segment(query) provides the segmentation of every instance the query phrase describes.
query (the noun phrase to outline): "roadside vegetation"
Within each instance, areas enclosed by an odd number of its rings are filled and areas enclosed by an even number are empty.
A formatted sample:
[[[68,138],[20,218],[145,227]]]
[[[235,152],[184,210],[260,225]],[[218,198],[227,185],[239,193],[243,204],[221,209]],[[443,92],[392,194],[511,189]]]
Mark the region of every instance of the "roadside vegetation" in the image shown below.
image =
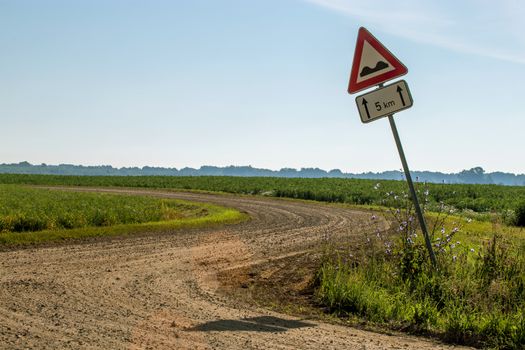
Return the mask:
[[[169,199],[162,199],[145,196],[97,193],[83,193],[45,189],[29,188],[18,185],[0,185],[0,245],[21,245],[67,239],[100,236],[112,236],[147,231],[212,225],[222,223],[241,222],[246,217],[237,211],[212,205]]]
[[[368,323],[394,329],[435,336],[449,342],[487,348],[508,349],[525,349],[525,231],[521,228],[508,226],[498,222],[499,218],[493,218],[494,222],[480,222],[461,215],[452,207],[442,204],[437,212],[427,214],[433,248],[439,264],[435,269],[430,263],[424,241],[407,194],[390,192],[386,197],[394,197],[395,205],[386,210],[384,217],[372,213],[370,217],[371,231],[363,233],[361,243],[327,239],[323,260],[316,279],[316,298],[320,304],[329,307],[330,311],[344,319]],[[422,195],[424,204],[429,204],[430,191],[426,190]],[[515,217],[518,223],[522,206],[518,206]]]

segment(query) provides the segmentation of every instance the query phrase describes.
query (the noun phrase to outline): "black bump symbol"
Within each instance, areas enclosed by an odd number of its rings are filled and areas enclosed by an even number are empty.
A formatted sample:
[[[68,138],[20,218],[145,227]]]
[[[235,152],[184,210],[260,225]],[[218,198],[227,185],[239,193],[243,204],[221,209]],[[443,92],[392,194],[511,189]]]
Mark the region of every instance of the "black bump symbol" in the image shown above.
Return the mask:
[[[371,68],[367,66],[365,66],[362,70],[360,74],[360,77],[363,77],[374,73],[387,68],[389,67],[388,63],[387,63],[383,61],[379,61],[374,68]]]

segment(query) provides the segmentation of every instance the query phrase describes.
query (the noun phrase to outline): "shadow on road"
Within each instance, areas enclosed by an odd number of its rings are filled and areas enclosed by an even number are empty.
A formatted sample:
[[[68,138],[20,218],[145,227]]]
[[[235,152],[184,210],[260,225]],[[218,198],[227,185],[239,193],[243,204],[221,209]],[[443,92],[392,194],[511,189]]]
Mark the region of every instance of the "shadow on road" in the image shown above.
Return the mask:
[[[189,329],[191,331],[245,331],[268,332],[285,332],[291,329],[310,327],[314,327],[316,325],[314,324],[298,320],[289,320],[271,316],[260,316],[258,317],[246,318],[238,320],[220,320],[207,322]]]

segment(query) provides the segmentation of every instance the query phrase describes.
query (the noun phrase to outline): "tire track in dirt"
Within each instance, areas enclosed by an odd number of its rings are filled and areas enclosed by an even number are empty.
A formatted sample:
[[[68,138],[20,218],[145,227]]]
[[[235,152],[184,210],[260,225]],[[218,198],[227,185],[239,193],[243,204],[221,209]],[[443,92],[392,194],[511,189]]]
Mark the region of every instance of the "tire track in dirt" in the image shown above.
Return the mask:
[[[248,213],[252,219],[239,225],[197,230],[184,230],[119,239],[109,239],[50,247],[0,252],[0,348],[11,349],[33,348],[42,349],[318,349],[418,349],[451,348],[428,340],[405,336],[391,336],[310,320],[299,319],[239,303],[217,290],[220,286],[217,276],[221,271],[242,266],[250,266],[315,248],[326,235],[354,235],[365,230],[370,216],[360,211],[310,203],[252,197],[121,189],[82,189],[77,190],[143,194],[211,203],[233,207]]]

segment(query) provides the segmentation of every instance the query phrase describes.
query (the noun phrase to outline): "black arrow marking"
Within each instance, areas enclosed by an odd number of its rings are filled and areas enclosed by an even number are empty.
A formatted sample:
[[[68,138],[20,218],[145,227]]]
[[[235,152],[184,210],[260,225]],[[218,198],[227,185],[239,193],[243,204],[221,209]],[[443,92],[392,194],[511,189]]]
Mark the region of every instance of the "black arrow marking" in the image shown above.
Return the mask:
[[[401,99],[402,104],[403,106],[407,105],[405,103],[405,101],[402,94],[403,89],[399,86],[398,85],[396,91],[398,92]]]
[[[368,102],[369,101],[365,101],[367,100],[363,98],[362,104],[364,107],[368,117],[369,120],[370,118],[370,114],[367,106]]]

